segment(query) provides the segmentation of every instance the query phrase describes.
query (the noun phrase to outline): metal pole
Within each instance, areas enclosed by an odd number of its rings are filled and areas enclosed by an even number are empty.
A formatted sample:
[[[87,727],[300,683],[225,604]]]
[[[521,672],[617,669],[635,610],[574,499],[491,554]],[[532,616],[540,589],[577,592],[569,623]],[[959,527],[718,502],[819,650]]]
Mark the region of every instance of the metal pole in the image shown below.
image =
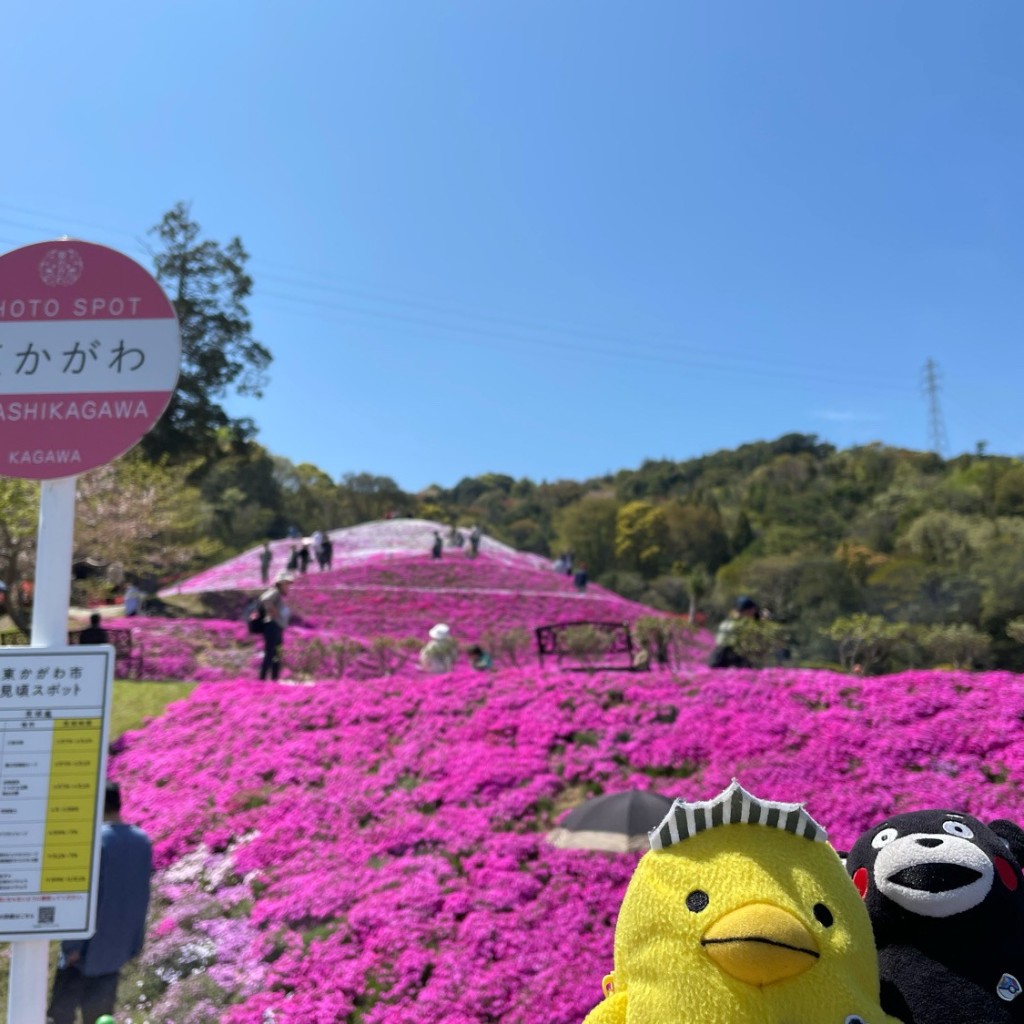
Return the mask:
[[[76,476],[44,481],[41,486],[31,640],[32,647],[61,647],[67,644],[67,623],[70,600],[70,585],[76,485]],[[49,962],[49,940],[29,940],[11,943],[10,973],[7,1024],[45,1024]]]

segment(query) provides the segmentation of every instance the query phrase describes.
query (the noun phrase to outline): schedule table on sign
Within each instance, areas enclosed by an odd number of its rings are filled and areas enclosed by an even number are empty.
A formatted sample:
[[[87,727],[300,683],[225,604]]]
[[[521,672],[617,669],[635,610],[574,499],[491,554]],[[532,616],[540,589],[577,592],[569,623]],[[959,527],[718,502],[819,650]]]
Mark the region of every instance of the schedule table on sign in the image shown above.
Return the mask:
[[[107,738],[115,650],[109,645],[52,649],[0,648],[0,942],[34,937],[59,938],[87,937],[94,928]]]

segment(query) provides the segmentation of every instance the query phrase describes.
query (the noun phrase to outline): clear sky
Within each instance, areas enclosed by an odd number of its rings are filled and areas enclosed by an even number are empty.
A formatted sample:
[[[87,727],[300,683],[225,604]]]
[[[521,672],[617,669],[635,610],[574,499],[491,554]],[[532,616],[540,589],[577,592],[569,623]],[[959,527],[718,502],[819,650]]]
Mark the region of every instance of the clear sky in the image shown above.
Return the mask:
[[[491,470],[537,479],[584,478],[660,457],[681,459],[796,430],[845,446],[877,440],[920,449],[931,446],[922,368],[930,357],[938,364],[949,455],[985,440],[993,453],[1024,453],[1019,416],[1024,315],[1022,185],[1024,181],[1024,5],[1018,0],[729,0],[373,0],[108,2],[5,5],[0,43],[0,250],[67,234],[113,246],[146,263],[146,229],[182,199],[210,238],[240,236],[252,256],[254,333],[275,355],[264,400],[228,402],[232,414],[253,416],[270,451],[329,472],[371,470],[411,490]]]

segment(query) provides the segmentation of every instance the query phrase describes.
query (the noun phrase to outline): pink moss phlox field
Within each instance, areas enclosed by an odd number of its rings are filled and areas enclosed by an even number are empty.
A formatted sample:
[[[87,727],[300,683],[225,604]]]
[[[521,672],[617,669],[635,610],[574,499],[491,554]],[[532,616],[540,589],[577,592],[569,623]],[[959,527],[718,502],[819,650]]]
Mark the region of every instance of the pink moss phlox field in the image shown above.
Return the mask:
[[[505,553],[488,541],[477,559],[459,553],[438,561],[418,550],[410,554],[374,552],[335,558],[335,569],[298,575],[288,598],[295,617],[286,639],[285,675],[328,678],[342,674],[364,677],[380,673],[370,658],[356,659],[343,674],[336,668],[330,648],[344,638],[366,645],[379,636],[426,641],[428,629],[441,620],[449,625],[460,644],[476,643],[492,633],[581,619],[632,623],[653,610],[591,584],[583,594],[577,593],[571,579],[534,556]],[[249,635],[242,620],[166,619],[144,617],[107,621],[110,626],[131,628],[144,653],[144,678],[207,681],[255,676],[263,653],[260,638]],[[254,551],[188,581],[182,592],[193,593],[215,588],[221,569],[231,577],[220,583],[259,591],[259,569]],[[695,639],[695,651],[707,646],[708,637]]]
[[[561,809],[591,793],[634,787],[700,800],[716,794],[735,776],[754,793],[781,800],[802,800],[839,849],[889,812],[920,807],[947,807],[1020,820],[1024,749],[1018,738],[1024,698],[1020,677],[1005,673],[913,672],[891,677],[857,678],[811,670],[714,671],[696,665],[686,673],[595,674],[519,669],[322,682],[300,687],[241,681],[203,685],[144,730],[124,738],[111,769],[125,787],[128,817],[143,824],[155,840],[160,911],[145,956],[155,965],[179,964],[160,1000],[164,1020],[184,1020],[189,986],[204,985],[202,1011],[228,1024],[310,1024],[357,1020],[372,1024],[480,1024],[484,1022],[577,1024],[599,998],[601,978],[611,967],[614,918],[636,858],[554,849],[543,838]]]

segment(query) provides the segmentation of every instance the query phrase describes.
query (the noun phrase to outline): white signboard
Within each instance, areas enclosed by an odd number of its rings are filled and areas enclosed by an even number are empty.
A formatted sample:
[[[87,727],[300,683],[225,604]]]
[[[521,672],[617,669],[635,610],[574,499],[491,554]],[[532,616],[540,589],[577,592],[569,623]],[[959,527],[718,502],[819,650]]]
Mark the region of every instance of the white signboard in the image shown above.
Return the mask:
[[[108,645],[52,648],[0,647],[0,940],[87,938],[95,931],[101,824],[105,789],[106,749],[116,650]]]

